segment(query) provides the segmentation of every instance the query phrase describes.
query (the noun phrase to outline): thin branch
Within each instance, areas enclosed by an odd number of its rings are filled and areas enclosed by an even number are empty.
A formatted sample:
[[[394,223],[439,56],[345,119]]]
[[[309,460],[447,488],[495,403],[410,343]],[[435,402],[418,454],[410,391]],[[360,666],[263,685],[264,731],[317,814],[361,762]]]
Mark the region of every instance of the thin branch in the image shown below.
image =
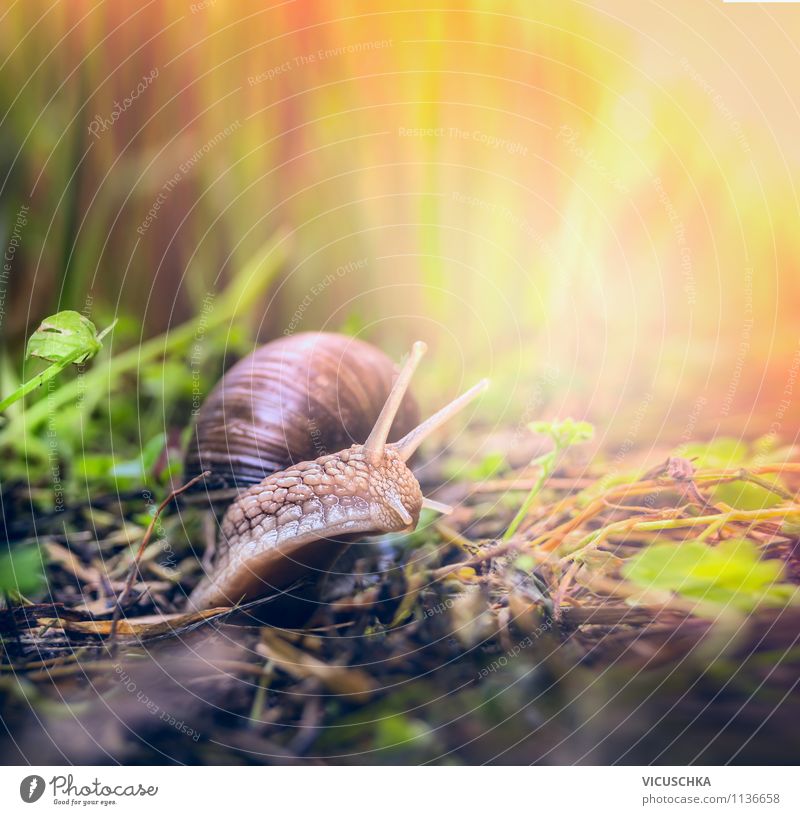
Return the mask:
[[[208,469],[193,478],[182,486],[170,492],[157,508],[141,541],[138,549],[129,569],[124,587],[115,604],[110,634],[110,643],[112,651],[115,649],[118,624],[122,613],[123,607],[129,595],[144,552],[149,543],[159,518],[164,509],[178,496],[211,474]]]

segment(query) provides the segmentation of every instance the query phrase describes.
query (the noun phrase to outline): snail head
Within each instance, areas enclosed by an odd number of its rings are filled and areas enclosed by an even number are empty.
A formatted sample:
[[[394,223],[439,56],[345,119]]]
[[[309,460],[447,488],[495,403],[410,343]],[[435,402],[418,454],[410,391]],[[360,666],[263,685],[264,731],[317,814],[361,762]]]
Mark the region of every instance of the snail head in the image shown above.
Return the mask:
[[[406,463],[426,438],[465,407],[488,387],[488,380],[483,380],[417,426],[397,442],[387,443],[388,434],[417,367],[427,348],[425,342],[417,341],[401,369],[383,408],[366,442],[351,448],[351,455],[362,458],[370,470],[371,497],[375,498],[375,511],[385,508],[384,531],[401,531],[415,527],[422,506],[441,511],[449,511],[448,507],[423,497],[416,479]],[[399,528],[395,527],[398,519],[403,525]],[[394,524],[389,523],[394,515]]]

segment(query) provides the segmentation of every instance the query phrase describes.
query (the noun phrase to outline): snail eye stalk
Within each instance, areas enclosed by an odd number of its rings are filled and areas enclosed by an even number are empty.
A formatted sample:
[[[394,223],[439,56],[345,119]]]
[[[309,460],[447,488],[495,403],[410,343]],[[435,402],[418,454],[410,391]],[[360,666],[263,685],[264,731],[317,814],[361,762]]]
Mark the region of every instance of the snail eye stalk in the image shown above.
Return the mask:
[[[392,445],[404,461],[407,461],[425,439],[451,418],[462,410],[472,401],[489,387],[489,379],[484,379],[416,427],[400,440]]]
[[[422,503],[422,507],[434,511],[443,515],[450,515],[453,511],[453,507],[444,503],[436,501],[436,500],[424,497]]]
[[[364,453],[367,460],[372,464],[377,466],[382,460],[389,432],[405,395],[408,390],[412,376],[427,348],[424,342],[419,341],[414,343],[410,355],[401,369],[389,395],[373,428],[364,445]]]

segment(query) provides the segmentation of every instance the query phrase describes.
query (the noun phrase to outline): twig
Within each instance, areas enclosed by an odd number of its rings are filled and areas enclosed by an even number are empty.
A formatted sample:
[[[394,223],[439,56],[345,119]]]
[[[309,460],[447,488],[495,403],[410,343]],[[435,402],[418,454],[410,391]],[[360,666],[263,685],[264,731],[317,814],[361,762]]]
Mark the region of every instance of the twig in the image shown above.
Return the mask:
[[[577,547],[564,555],[570,559],[579,558],[588,549],[596,548],[601,534],[603,538],[620,531],[657,532],[665,530],[709,525],[720,522],[723,524],[741,522],[749,522],[751,526],[771,519],[800,513],[800,507],[796,505],[790,507],[756,510],[731,510],[720,514],[689,517],[672,518],[653,521],[643,521],[633,518],[617,522],[590,533],[579,541]]]
[[[257,725],[263,724],[263,713],[266,701],[268,689],[273,677],[274,669],[274,661],[270,658],[266,658],[257,685],[256,690],[250,712],[248,726],[253,727]]]
[[[478,544],[468,539],[450,525],[442,521],[437,521],[434,525],[435,529],[446,542],[456,546],[468,553]]]
[[[771,482],[756,475],[745,468],[741,468],[739,480],[755,484],[768,491],[772,492],[785,500],[791,501],[795,501],[795,496],[787,490],[783,488],[778,484]]]
[[[646,495],[663,490],[680,490],[686,483],[666,476],[622,485],[611,489],[593,500],[573,517],[537,537],[530,545],[545,551],[552,551],[560,546],[565,536],[608,508],[607,504],[623,498]],[[800,474],[800,464],[785,463],[777,465],[767,465],[750,469],[708,470],[695,472],[692,477],[692,481],[708,486],[739,481],[749,481],[793,501],[793,496],[778,486],[758,477],[762,475],[787,473]],[[571,496],[563,509],[576,502],[578,496]]]
[[[613,626],[623,624],[633,625],[651,623],[658,614],[663,612],[661,608],[622,606],[594,606],[575,605],[558,607],[558,615],[564,623],[576,625],[590,625]]]
[[[507,541],[498,543],[490,548],[485,550],[466,560],[457,562],[434,570],[431,574],[432,580],[439,580],[465,567],[472,567],[501,556],[509,555],[517,551],[525,543],[518,536]],[[524,554],[529,554],[542,563],[553,559],[538,550],[529,551],[526,549]]]
[[[574,560],[570,565],[566,573],[558,586],[553,602],[554,619],[560,622],[562,615],[562,606],[569,587],[576,573],[582,564],[579,560]]]
[[[159,518],[164,509],[178,496],[198,482],[211,474],[209,469],[196,476],[179,488],[172,490],[157,508],[141,541],[136,554],[130,566],[124,587],[116,602],[112,619],[110,635],[110,643],[112,651],[115,650],[117,630],[123,607],[130,593],[136,573],[145,550],[151,538]]]

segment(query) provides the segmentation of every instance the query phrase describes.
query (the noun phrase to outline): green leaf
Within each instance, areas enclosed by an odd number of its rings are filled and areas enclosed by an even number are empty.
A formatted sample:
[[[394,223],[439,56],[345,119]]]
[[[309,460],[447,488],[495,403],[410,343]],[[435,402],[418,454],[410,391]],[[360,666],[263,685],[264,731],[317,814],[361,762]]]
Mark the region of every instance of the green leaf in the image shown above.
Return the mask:
[[[747,446],[737,439],[728,437],[720,437],[711,442],[705,443],[694,443],[683,445],[680,449],[678,454],[685,458],[694,459],[697,468],[717,468],[724,469],[744,466],[748,463],[749,453]]]
[[[728,437],[721,437],[709,443],[698,443],[685,445],[680,450],[680,455],[686,458],[694,459],[697,468],[728,469],[747,467],[751,460],[752,456],[749,447],[737,439]],[[733,482],[718,485],[711,490],[712,503],[722,502],[736,509],[747,510],[754,510],[770,508],[781,502],[781,496],[757,484],[746,482]],[[763,481],[782,486],[781,478],[774,474],[761,475]]]
[[[45,319],[29,340],[25,358],[37,357],[50,362],[49,366],[19,387],[0,402],[0,411],[4,411],[29,393],[52,379],[70,364],[78,364],[95,355],[100,348],[102,338],[114,327],[114,323],[98,335],[93,324],[83,316],[73,311],[64,311]],[[7,425],[1,435],[8,439],[12,436]],[[45,404],[50,414],[53,409],[51,405]]]
[[[528,424],[529,429],[536,433],[550,436],[557,448],[562,449],[569,446],[589,441],[594,437],[594,427],[588,422],[575,420],[569,418],[559,421],[536,421]]]
[[[646,589],[660,589],[670,591],[687,598],[718,606],[735,608],[740,611],[750,612],[763,605],[782,606],[797,599],[797,590],[792,584],[780,583],[783,569],[781,561],[761,559],[758,546],[746,539],[729,539],[714,547],[698,540],[677,544],[666,543],[650,545],[625,563],[622,572],[625,578]]]
[[[35,357],[54,363],[72,362],[81,363],[93,357],[101,348],[101,336],[99,336],[93,323],[80,313],[68,310],[60,312],[45,319],[29,339],[26,352],[26,358]]]
[[[40,590],[44,584],[45,580],[43,572],[43,552],[37,545],[25,545],[6,549],[0,556],[0,593],[16,598],[32,594]]]
[[[530,555],[519,555],[514,562],[514,567],[519,570],[526,573],[532,573],[537,564],[535,559]]]
[[[380,718],[376,723],[374,739],[375,749],[391,751],[401,748],[407,749],[412,748],[418,749],[431,743],[434,734],[430,727],[421,720],[409,717],[405,714],[398,713],[394,715]]]
[[[159,433],[150,439],[143,447],[141,455],[142,468],[145,474],[152,472],[164,450],[167,442],[167,437],[165,433]]]
[[[442,468],[444,476],[448,479],[461,479],[473,482],[477,482],[491,479],[501,471],[506,465],[506,455],[501,452],[488,452],[478,463],[471,465],[467,464],[464,460],[458,457],[454,457],[445,463]]]
[[[540,475],[502,537],[502,541],[507,541],[514,535],[532,507],[534,502],[555,470],[561,456],[570,446],[590,440],[594,433],[594,427],[589,423],[568,418],[560,421],[538,421],[527,424],[530,431],[550,436],[554,446],[552,450],[537,458],[531,463],[540,467]]]
[[[717,485],[711,492],[711,499],[713,503],[723,502],[736,509],[745,510],[755,510],[771,508],[780,503],[782,499],[779,495],[757,484],[746,482],[734,482]],[[760,477],[764,480],[780,486],[781,482],[779,476],[768,474]]]

